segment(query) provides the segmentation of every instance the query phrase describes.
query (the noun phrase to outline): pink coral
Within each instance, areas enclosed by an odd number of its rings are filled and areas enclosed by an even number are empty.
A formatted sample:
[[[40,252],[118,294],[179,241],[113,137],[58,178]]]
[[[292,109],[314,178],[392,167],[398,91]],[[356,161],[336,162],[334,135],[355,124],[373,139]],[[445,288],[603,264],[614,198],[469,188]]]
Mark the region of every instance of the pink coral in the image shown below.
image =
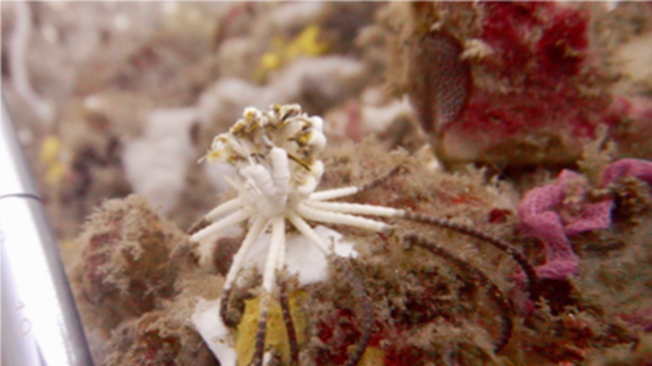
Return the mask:
[[[576,273],[579,259],[572,249],[568,236],[589,231],[604,229],[611,225],[611,210],[613,206],[613,200],[609,199],[596,203],[585,203],[584,199],[587,183],[583,176],[570,170],[563,170],[555,183],[533,189],[525,194],[523,199],[518,206],[518,211],[521,227],[526,233],[542,241],[545,246],[546,263],[536,268],[539,277],[560,280]],[[652,161],[628,158],[611,163],[602,173],[602,183],[605,187],[624,177],[634,177],[642,180],[652,186]]]
[[[574,217],[572,221],[565,226],[565,231],[567,235],[574,235],[579,233],[608,228],[611,222],[611,217],[610,213],[613,205],[613,200],[607,200],[593,204],[585,204],[582,211],[579,216]]]
[[[556,183],[533,189],[527,193],[517,208],[522,228],[528,234],[541,240],[545,246],[546,263],[536,268],[538,277],[561,280],[577,272],[579,258],[574,252],[567,236],[589,231],[607,228],[611,224],[610,214],[612,206],[612,200],[591,204],[583,204],[581,199],[585,193],[586,182],[581,175],[569,170],[565,170],[560,173]],[[579,209],[575,203],[576,197],[580,199]]]
[[[563,279],[577,271],[578,259],[577,255],[573,251],[571,246],[566,236],[563,225],[558,214],[552,211],[547,211],[522,219],[522,224],[529,229],[530,234],[538,238],[544,242],[546,246],[545,252],[547,263],[536,268],[537,274],[539,278]]]
[[[602,182],[604,186],[615,182],[620,178],[627,177],[634,177],[644,181],[652,186],[652,162],[650,161],[638,159],[630,159],[622,159],[609,165],[603,172],[602,177]]]

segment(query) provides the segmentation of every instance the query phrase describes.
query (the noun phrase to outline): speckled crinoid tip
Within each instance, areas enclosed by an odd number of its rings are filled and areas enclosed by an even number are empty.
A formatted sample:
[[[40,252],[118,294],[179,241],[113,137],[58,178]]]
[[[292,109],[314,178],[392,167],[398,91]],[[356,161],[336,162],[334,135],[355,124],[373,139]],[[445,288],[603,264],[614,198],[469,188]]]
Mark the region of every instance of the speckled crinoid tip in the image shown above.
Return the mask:
[[[242,118],[238,119],[228,132],[217,135],[214,139],[210,149],[204,158],[210,162],[219,161],[231,164],[246,178],[252,174],[260,179],[270,174],[261,170],[267,170],[276,164],[288,165],[289,173],[278,167],[280,176],[275,178],[283,180],[287,173],[290,177],[290,184],[305,196],[315,190],[323,172],[323,163],[315,157],[323,150],[327,141],[322,131],[324,122],[319,116],[309,116],[303,112],[298,104],[273,104],[268,111],[262,111],[252,107],[245,108]],[[279,187],[279,197],[282,198],[287,187]]]
[[[459,118],[465,107],[471,93],[472,85],[472,78],[469,62],[460,58],[464,48],[457,39],[448,33],[440,31],[433,31],[413,44],[410,51],[410,74],[409,93],[411,102],[417,112],[422,127],[429,132],[440,132],[449,124]]]

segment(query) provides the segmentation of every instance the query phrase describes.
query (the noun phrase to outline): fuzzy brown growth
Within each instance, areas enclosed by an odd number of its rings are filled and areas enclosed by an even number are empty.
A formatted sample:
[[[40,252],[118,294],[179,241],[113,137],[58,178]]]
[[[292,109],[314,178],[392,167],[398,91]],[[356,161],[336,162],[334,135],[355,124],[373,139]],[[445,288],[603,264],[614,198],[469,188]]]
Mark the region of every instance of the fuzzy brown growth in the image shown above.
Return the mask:
[[[457,257],[450,252],[435,243],[417,235],[410,234],[405,237],[406,242],[411,245],[416,245],[424,248],[447,261],[458,270],[468,275],[476,282],[486,289],[487,294],[496,306],[499,312],[500,326],[499,334],[494,343],[494,351],[498,352],[504,348],[508,343],[511,336],[513,327],[512,318],[512,309],[510,304],[502,292],[490,279],[483,271],[469,263]]]
[[[652,199],[650,195],[650,188],[645,182],[634,177],[625,177],[620,179],[614,184],[611,187],[616,204],[614,212],[614,217],[618,219],[628,219],[640,216],[652,208]]]
[[[105,345],[111,352],[103,362],[96,364],[108,366],[135,365],[180,366],[185,365],[208,366],[215,366],[220,365],[197,333],[168,311],[157,310],[148,313],[139,318],[130,319],[120,324],[112,333]]]
[[[217,240],[212,254],[213,264],[220,275],[226,276],[233,262],[233,257],[237,252],[241,246],[244,237],[224,237]]]
[[[358,364],[368,345],[371,337],[373,322],[373,313],[371,300],[365,289],[364,284],[355,274],[351,269],[349,265],[343,257],[333,256],[330,261],[344,277],[344,281],[350,285],[355,295],[359,298],[360,310],[359,318],[360,319],[360,327],[362,330],[362,334],[352,353],[344,366],[354,366]]]
[[[108,332],[123,320],[131,317],[138,316],[155,309],[161,299],[170,299],[174,294],[173,284],[179,268],[168,261],[179,243],[185,243],[185,238],[181,232],[156,214],[143,197],[132,195],[125,199],[108,201],[91,217],[77,241],[83,248],[82,260],[74,270],[74,281],[83,298],[82,307],[91,306],[91,311],[102,315],[97,318],[102,329]]]
[[[409,93],[411,102],[417,112],[421,125],[426,132],[439,133],[449,124],[458,119],[467,104],[472,88],[472,77],[469,62],[460,58],[464,48],[456,38],[446,32],[436,31],[428,34],[414,42],[410,50]]]
[[[358,186],[358,191],[363,192],[378,186],[384,183],[390,179],[394,177],[405,170],[405,168],[401,166],[397,166],[384,175],[377,178],[366,184]]]
[[[452,222],[444,219],[432,217],[417,213],[406,211],[404,217],[409,220],[428,224],[452,230],[481,240],[492,245],[512,257],[522,269],[528,281],[527,288],[528,293],[531,300],[535,301],[539,299],[538,282],[538,278],[533,266],[529,262],[524,255],[519,252],[507,242],[501,239],[494,237],[487,233],[470,227]]]

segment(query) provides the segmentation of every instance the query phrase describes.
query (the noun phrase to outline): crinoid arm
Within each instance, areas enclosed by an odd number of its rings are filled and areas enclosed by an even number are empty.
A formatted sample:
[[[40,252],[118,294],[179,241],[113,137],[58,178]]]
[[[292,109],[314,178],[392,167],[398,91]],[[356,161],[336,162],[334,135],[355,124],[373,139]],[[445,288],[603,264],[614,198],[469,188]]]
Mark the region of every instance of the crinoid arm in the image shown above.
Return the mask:
[[[427,224],[446,229],[455,231],[460,233],[480,240],[491,245],[509,255],[521,268],[527,279],[527,289],[530,299],[534,301],[538,300],[540,296],[538,289],[538,278],[534,268],[523,254],[516,249],[508,242],[482,231],[469,226],[463,225],[447,220],[417,213],[405,211],[403,218],[413,221]]]
[[[285,250],[285,220],[281,217],[276,217],[271,220],[272,234],[263,280],[258,322],[255,340],[255,349],[251,364],[254,365],[261,365],[265,351],[265,339],[269,307],[276,276],[276,272],[280,266],[279,261],[280,252]]]
[[[253,245],[260,236],[268,224],[268,220],[262,217],[256,217],[247,234],[240,248],[233,257],[233,261],[225,280],[224,289],[226,291],[230,290],[236,278],[238,273],[242,268],[244,261],[249,253],[250,250]]]
[[[267,219],[262,217],[256,217],[243,242],[240,248],[236,253],[233,258],[232,264],[227,274],[224,285],[220,308],[220,315],[226,325],[233,327],[236,325],[229,315],[229,311],[231,292],[232,287],[239,272],[243,267],[244,262],[251,249],[252,246],[261,235],[269,223]]]
[[[270,150],[270,157],[272,168],[272,180],[275,187],[280,200],[287,200],[287,194],[290,188],[290,169],[288,156],[286,150],[276,147],[275,147]]]
[[[288,215],[288,218],[298,231],[304,235],[309,240],[327,257],[334,255],[332,250],[328,248],[328,247],[312,228],[299,215],[292,213]]]
[[[198,242],[227,228],[231,226],[236,225],[246,220],[255,214],[253,212],[243,209],[239,209],[226,217],[212,224],[197,232],[190,237],[190,242]]]
[[[300,209],[304,210],[301,215],[315,221],[363,227],[373,230],[383,230],[383,227],[364,222],[357,223],[354,219],[369,220],[345,214],[355,214],[388,217],[395,217],[426,224],[457,232],[480,240],[491,245],[509,255],[521,268],[527,279],[527,290],[530,298],[534,301],[539,300],[538,283],[538,278],[534,269],[525,256],[521,253],[508,242],[483,231],[448,220],[406,210],[387,207],[352,203],[336,202],[326,202],[329,200],[355,194],[372,188],[382,183],[391,177],[395,176],[401,169],[398,167],[393,169],[387,174],[367,184],[317,192],[312,194]],[[351,221],[344,223],[344,217],[338,215],[343,215]]]
[[[434,242],[413,234],[404,237],[404,240],[408,246],[419,246],[444,259],[456,269],[471,277],[473,281],[484,287],[489,298],[495,305],[499,314],[498,318],[500,323],[498,334],[494,342],[494,351],[498,352],[506,347],[511,337],[513,326],[512,318],[513,314],[512,308],[509,302],[501,290],[483,271],[470,263],[456,256],[452,253]]]
[[[315,192],[324,171],[324,165],[318,158],[318,154],[327,144],[322,130],[323,122],[320,117],[308,117],[298,105],[272,105],[269,111],[262,112],[254,108],[247,108],[242,116],[229,131],[215,137],[206,160],[219,160],[232,165],[236,170],[236,177],[226,179],[238,193],[238,197],[222,203],[205,216],[203,220],[215,222],[193,234],[189,240],[197,242],[218,234],[229,226],[245,223],[247,234],[227,274],[219,312],[225,324],[234,327],[236,316],[230,317],[229,307],[230,295],[235,281],[255,242],[268,243],[268,250],[262,270],[262,282],[254,352],[251,364],[260,366],[265,356],[265,342],[270,302],[283,280],[282,272],[286,269],[286,220],[308,239],[345,278],[345,282],[359,300],[356,304],[361,334],[344,366],[354,366],[359,362],[369,342],[373,324],[372,303],[362,281],[346,259],[337,256],[308,223],[313,222],[350,226],[377,232],[392,228],[390,224],[363,216],[400,218],[452,230],[487,242],[511,256],[523,269],[528,278],[531,295],[536,293],[536,276],[525,257],[507,243],[479,230],[397,208],[332,201],[370,189],[382,183],[403,169],[400,165],[384,176],[367,184]],[[497,351],[506,345],[511,332],[511,319],[505,311],[509,307],[499,289],[479,270],[432,243],[415,238],[408,238],[416,245],[420,245],[441,257],[487,289],[489,296],[501,311],[501,331],[495,345]],[[297,363],[299,351],[295,341],[291,363]],[[289,315],[284,313],[285,324],[291,323]],[[266,235],[260,239],[271,226],[271,239]],[[293,333],[289,324],[287,332]]]
[[[282,315],[287,333],[290,352],[290,366],[299,366],[299,349],[296,331],[290,309],[290,303],[288,295],[286,283],[282,276],[279,276],[277,285],[279,289],[279,301],[282,311]]]
[[[351,186],[315,192],[310,195],[309,201],[325,201],[333,199],[340,198],[356,194],[373,188],[383,183],[403,170],[402,166],[398,166],[386,174],[366,184],[355,186]]]
[[[312,193],[308,198],[312,201],[322,201],[340,198],[348,196],[353,195],[361,191],[360,187],[354,186],[346,187],[328,190],[321,191]]]
[[[335,212],[353,214],[390,217],[402,217],[406,211],[389,207],[378,206],[363,204],[336,202],[312,201],[306,201],[306,205],[318,210],[323,211]]]
[[[301,216],[313,221],[327,223],[354,226],[374,231],[382,231],[389,228],[390,226],[382,222],[361,217],[330,211],[322,210],[310,207],[306,204],[299,204],[297,207],[297,211]]]
[[[228,212],[236,210],[244,204],[242,197],[238,197],[227,201],[219,205],[204,216],[204,219],[208,221],[213,221],[220,216]]]

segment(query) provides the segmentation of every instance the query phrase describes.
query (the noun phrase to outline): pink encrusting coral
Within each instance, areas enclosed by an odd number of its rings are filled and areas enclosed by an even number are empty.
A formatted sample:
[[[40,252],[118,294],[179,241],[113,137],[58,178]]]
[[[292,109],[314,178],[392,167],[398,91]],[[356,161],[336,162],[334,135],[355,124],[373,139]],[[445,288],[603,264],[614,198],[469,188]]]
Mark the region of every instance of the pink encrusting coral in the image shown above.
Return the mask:
[[[581,140],[594,135],[596,127],[601,124],[618,124],[624,116],[616,116],[608,109],[612,102],[608,72],[601,68],[602,57],[590,42],[594,37],[589,26],[593,13],[586,7],[575,4],[543,3],[479,3],[478,34],[473,36],[489,48],[490,52],[473,63],[475,86],[466,109],[459,119],[450,125],[443,138],[443,159],[453,161],[485,161],[518,164],[571,162],[581,154]]]
[[[588,183],[582,175],[569,170],[563,170],[559,175],[555,183],[535,188],[527,192],[518,206],[518,212],[521,228],[525,233],[542,241],[545,246],[546,263],[536,268],[539,277],[544,278],[562,280],[577,272],[579,259],[573,250],[568,237],[579,233],[608,228],[611,224],[611,211],[614,204],[613,199],[608,199],[595,203],[589,203],[585,201],[586,190]],[[634,177],[652,185],[652,161],[628,158],[617,161],[606,167],[602,173],[602,185],[606,186],[617,182],[619,178]]]
[[[560,174],[556,183],[533,189],[526,194],[517,208],[522,229],[528,234],[541,240],[545,246],[546,263],[536,268],[539,278],[562,279],[576,273],[578,266],[578,257],[574,252],[567,236],[577,234],[582,232],[607,228],[610,224],[611,200],[590,204],[584,204],[579,207],[567,198],[576,197],[583,198],[585,191],[585,181],[581,175],[569,170],[563,170]]]
[[[644,181],[650,185],[652,185],[652,161],[650,161],[639,159],[633,159],[629,158],[620,160],[609,165],[604,171],[602,175],[602,181],[603,185],[611,184],[624,177],[634,177]]]

